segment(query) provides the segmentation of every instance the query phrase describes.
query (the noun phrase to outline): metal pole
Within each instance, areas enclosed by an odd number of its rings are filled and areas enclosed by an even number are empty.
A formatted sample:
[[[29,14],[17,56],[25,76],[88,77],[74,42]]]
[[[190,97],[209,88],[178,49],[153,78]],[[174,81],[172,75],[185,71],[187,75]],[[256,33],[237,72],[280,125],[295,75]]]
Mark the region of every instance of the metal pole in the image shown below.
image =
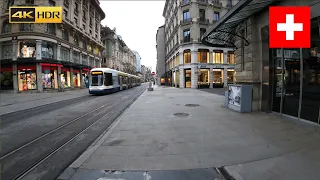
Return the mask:
[[[300,48],[300,89],[299,102],[298,117],[299,120],[301,116],[302,97],[302,91],[303,87],[302,89],[303,83],[303,61],[302,48]]]
[[[280,113],[282,116],[283,106],[283,102],[284,86],[284,50],[285,49],[281,48],[281,87],[282,85],[281,89],[281,93],[280,106]],[[277,72],[277,68],[276,66],[276,70]]]

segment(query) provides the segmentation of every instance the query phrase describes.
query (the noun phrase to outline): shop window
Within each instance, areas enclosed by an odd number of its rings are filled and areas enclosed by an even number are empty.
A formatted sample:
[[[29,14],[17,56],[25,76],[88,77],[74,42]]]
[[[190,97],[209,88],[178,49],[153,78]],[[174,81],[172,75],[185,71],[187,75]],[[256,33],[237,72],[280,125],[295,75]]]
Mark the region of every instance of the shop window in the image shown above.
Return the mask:
[[[213,72],[213,80],[212,78],[213,86],[215,87],[219,87],[223,86],[223,71],[220,69],[214,69]]]
[[[42,42],[42,47],[41,51],[42,55],[42,58],[48,58],[53,59],[54,55],[53,48],[53,44],[46,42]]]
[[[77,35],[74,35],[74,39],[73,40],[75,45],[78,46],[79,46],[79,40]]]
[[[60,54],[61,60],[65,61],[69,61],[70,59],[70,54],[68,53],[70,53],[69,49],[65,48],[66,47],[61,47],[60,50]]]
[[[235,83],[235,73],[237,73],[233,70],[228,70],[227,73],[228,83]]]
[[[223,62],[223,56],[224,56],[222,51],[217,51],[213,52],[214,63],[219,64],[223,64],[224,60]]]
[[[79,65],[80,61],[80,53],[75,51],[74,50],[72,55],[74,56],[72,56],[73,60],[74,63],[78,63]]]
[[[198,62],[201,63],[209,63],[209,50],[207,50],[199,49],[198,52],[197,57],[198,55]]]
[[[53,67],[42,67],[42,87],[45,89],[57,89],[58,87],[58,75],[56,66],[53,70]]]
[[[104,76],[104,84],[105,86],[109,86],[113,85],[112,73],[105,73]]]
[[[62,32],[62,39],[68,41],[69,39],[69,34],[67,30],[65,29],[63,29]]]
[[[21,24],[20,25],[20,31],[33,31],[34,25],[32,24],[27,23],[23,23]]]
[[[55,35],[55,24],[51,23],[47,23],[45,27],[45,32],[49,34]]]
[[[81,83],[80,82],[80,71],[79,70],[75,70],[74,68],[73,73],[73,81],[74,87],[80,87]]]
[[[191,70],[185,70],[185,87],[187,88],[191,88]]]
[[[183,54],[184,56],[184,64],[192,63],[191,62],[191,54],[190,50],[185,50]]]
[[[8,68],[1,67],[0,78],[0,89],[3,90],[12,90],[13,88],[13,76],[12,67],[6,67]]]
[[[22,41],[24,42],[20,42],[19,47],[20,45],[20,56],[18,57],[23,58],[35,58],[36,56],[36,42],[34,41]]]
[[[19,91],[36,90],[37,88],[37,83],[36,72],[35,67],[23,67],[20,69],[18,69],[18,73],[19,77],[18,88]]]
[[[198,78],[198,82],[199,88],[209,88],[210,83],[209,82],[209,71],[211,70],[205,69],[200,69],[198,73],[199,73]]]
[[[228,64],[235,64],[235,56],[233,52],[231,54],[229,51],[228,56]]]
[[[71,78],[70,80],[71,76],[70,71],[68,68],[61,68],[61,76],[60,74],[61,78],[61,84],[63,88],[70,88],[71,86]]]
[[[8,20],[7,20],[3,22],[2,31],[2,33],[10,33],[11,31],[11,25]]]

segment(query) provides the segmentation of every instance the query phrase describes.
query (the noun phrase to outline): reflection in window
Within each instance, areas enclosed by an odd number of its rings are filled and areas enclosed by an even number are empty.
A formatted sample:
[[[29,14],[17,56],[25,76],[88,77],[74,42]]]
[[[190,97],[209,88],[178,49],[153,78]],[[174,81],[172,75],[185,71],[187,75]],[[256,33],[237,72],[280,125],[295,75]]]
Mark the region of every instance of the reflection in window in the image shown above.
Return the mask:
[[[223,64],[223,52],[221,51],[215,51],[217,52],[213,52],[214,63],[219,64]]]
[[[34,25],[32,24],[27,23],[24,23],[20,24],[20,31],[33,31],[33,29]]]
[[[187,29],[183,31],[184,41],[185,42],[190,42],[190,29]]]
[[[230,51],[228,54],[228,64],[235,64],[235,56],[233,52],[231,53]]]
[[[201,63],[209,63],[209,50],[199,49],[198,52],[197,57],[198,55],[198,62]]]
[[[184,58],[184,63],[186,64],[191,63],[191,54],[190,50],[185,50],[183,54]]]
[[[218,21],[220,17],[220,13],[218,12],[214,12],[213,16],[213,20],[216,21]]]
[[[11,31],[11,25],[8,20],[7,20],[3,22],[2,31],[2,33],[10,33]]]
[[[54,55],[53,50],[53,44],[46,42],[42,42],[42,48],[41,50],[42,58],[48,58],[53,59],[53,53]]]
[[[55,24],[51,23],[47,23],[45,27],[45,32],[50,34],[55,35]]]
[[[191,18],[190,13],[190,11],[189,10],[185,10],[184,12],[183,10],[183,18],[184,22],[190,19]]]
[[[18,57],[25,58],[35,58],[36,56],[36,42],[34,41],[22,41],[24,42],[20,42],[20,56]]]
[[[65,29],[63,29],[62,32],[62,39],[68,41],[69,39],[69,34],[67,30]]]

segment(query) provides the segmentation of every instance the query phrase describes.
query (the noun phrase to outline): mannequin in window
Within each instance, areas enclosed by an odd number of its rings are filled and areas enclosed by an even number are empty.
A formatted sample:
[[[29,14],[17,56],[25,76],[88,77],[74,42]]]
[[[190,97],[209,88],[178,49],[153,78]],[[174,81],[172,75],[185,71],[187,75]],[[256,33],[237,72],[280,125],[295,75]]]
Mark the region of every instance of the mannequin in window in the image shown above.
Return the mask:
[[[27,57],[28,53],[28,48],[25,44],[21,50],[22,56],[23,57]]]

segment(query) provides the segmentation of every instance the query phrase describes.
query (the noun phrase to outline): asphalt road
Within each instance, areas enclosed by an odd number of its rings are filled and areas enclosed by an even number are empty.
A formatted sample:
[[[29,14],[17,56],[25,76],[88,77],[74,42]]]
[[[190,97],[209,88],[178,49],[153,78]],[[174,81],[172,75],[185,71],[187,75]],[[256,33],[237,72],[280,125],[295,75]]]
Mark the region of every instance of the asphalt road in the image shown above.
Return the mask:
[[[11,121],[7,120],[1,127],[0,135],[2,144],[0,162],[1,160],[1,173],[2,179],[9,180],[13,179],[48,180],[55,179],[70,164],[102,133],[111,125],[114,121],[142,92],[146,90],[147,85],[140,86],[113,94],[102,96],[87,96],[75,99],[68,101],[61,102],[61,106],[54,102],[52,106],[46,105],[31,109],[8,116]]]

